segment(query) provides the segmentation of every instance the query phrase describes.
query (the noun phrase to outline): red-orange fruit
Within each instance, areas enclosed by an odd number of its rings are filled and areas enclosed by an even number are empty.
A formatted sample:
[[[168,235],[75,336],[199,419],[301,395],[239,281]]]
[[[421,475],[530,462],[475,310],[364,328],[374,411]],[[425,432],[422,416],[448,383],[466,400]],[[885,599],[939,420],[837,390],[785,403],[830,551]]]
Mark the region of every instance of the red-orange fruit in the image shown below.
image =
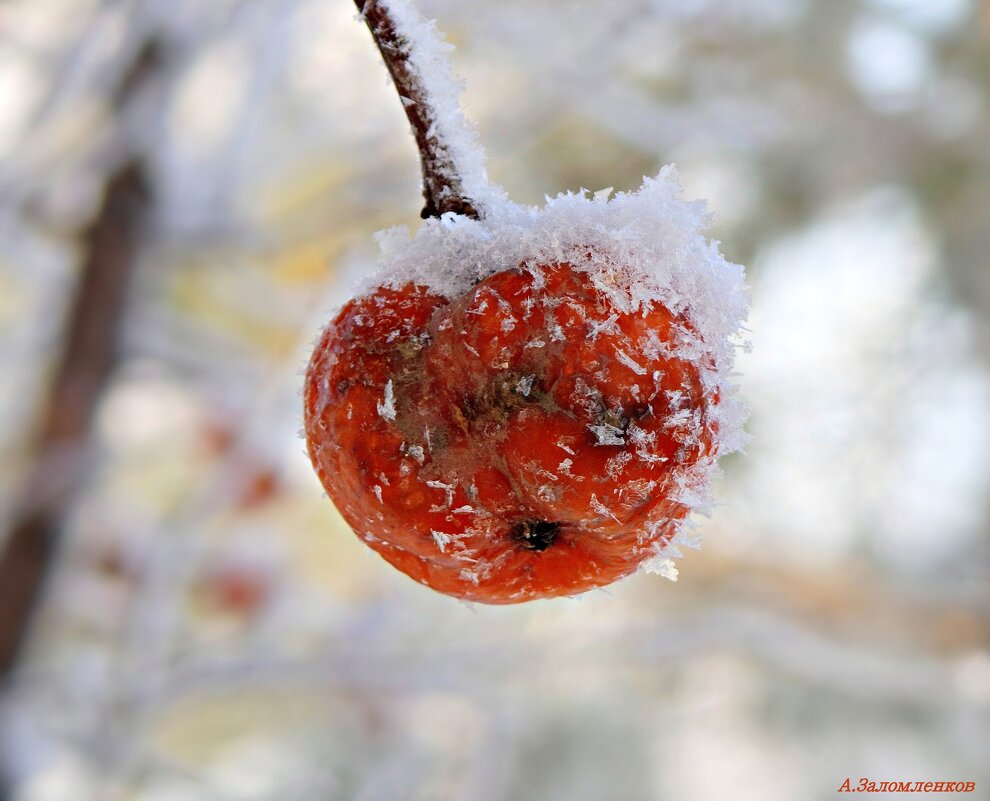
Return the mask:
[[[669,539],[689,510],[682,500],[686,470],[715,455],[717,391],[702,379],[709,357],[690,324],[656,301],[626,312],[571,263],[504,270],[488,277],[451,302],[418,284],[382,288],[347,303],[323,334],[314,351],[305,383],[305,425],[309,452],[319,478],[347,522],[368,545],[401,571],[437,591],[468,600],[497,604],[579,593],[625,577]]]

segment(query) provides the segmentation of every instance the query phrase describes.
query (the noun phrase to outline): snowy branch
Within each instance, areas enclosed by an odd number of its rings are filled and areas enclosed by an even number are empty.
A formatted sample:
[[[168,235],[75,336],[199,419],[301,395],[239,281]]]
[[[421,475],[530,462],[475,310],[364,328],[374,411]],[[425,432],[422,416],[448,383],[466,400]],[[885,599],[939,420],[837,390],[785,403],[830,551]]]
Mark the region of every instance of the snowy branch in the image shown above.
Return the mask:
[[[479,213],[464,187],[464,181],[448,142],[440,129],[434,97],[425,82],[421,71],[417,70],[411,61],[414,48],[413,40],[398,26],[391,5],[381,0],[354,0],[374,38],[391,76],[414,134],[421,160],[425,205],[421,213],[422,218],[436,217],[448,212],[477,218]]]

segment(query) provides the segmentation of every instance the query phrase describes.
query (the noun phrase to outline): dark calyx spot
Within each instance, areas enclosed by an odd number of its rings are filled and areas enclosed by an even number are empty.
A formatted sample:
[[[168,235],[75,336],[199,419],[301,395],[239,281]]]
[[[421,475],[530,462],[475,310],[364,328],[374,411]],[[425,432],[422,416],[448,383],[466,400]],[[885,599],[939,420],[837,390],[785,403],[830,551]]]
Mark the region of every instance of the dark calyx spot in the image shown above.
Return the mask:
[[[541,520],[527,520],[516,523],[513,527],[511,533],[513,538],[529,549],[536,551],[542,551],[548,548],[555,540],[560,528],[558,523]]]

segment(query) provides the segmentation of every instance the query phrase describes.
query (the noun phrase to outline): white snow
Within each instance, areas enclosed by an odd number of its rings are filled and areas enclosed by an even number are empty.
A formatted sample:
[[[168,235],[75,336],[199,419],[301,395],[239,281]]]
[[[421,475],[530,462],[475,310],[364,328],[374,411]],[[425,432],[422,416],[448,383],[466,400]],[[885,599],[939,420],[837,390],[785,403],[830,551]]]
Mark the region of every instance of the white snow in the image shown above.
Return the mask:
[[[589,430],[593,433],[596,439],[596,444],[600,446],[611,445],[624,445],[625,441],[622,430],[614,426],[606,424],[588,426]]]
[[[445,552],[445,548],[450,543],[452,538],[450,534],[443,532],[432,530],[431,534],[440,552]]]
[[[475,130],[465,118],[460,105],[460,96],[463,85],[452,73],[449,56],[454,47],[444,40],[434,21],[423,19],[412,0],[378,0],[389,12],[400,34],[411,44],[408,62],[425,87],[428,102],[433,110],[431,131],[445,146],[454,169],[460,177],[465,191],[479,211],[483,213],[505,200],[504,191],[488,181],[484,152],[479,143]]]
[[[647,559],[641,563],[640,568],[643,572],[659,575],[671,581],[677,581],[679,573],[675,563],[670,557],[661,553]]]
[[[647,373],[647,369],[633,359],[623,350],[616,348],[615,351],[618,361],[619,361],[639,375],[644,375]]]
[[[620,522],[611,510],[597,498],[596,494],[591,495],[590,503],[593,510],[600,515],[610,517],[618,522]]]
[[[376,235],[381,251],[379,267],[367,281],[367,290],[382,284],[397,286],[415,281],[450,299],[459,296],[488,275],[521,265],[535,274],[543,264],[569,263],[609,298],[619,312],[635,313],[658,302],[691,325],[679,346],[687,349],[695,339],[715,359],[711,380],[719,385],[725,413],[733,406],[730,376],[736,349],[741,343],[739,332],[749,304],[742,267],[727,261],[704,233],[709,217],[704,201],[682,201],[676,170],[668,165],[654,178],[647,178],[638,192],[618,193],[609,199],[576,192],[560,195],[539,208],[503,201],[493,206],[481,221],[454,215],[424,221],[414,234],[405,227],[390,228]],[[636,371],[653,354],[624,351],[620,359]]]
[[[425,482],[430,488],[443,490],[445,492],[446,502],[446,508],[450,507],[453,501],[455,489],[454,485],[435,480],[429,480]]]
[[[390,421],[394,421],[396,417],[396,411],[394,403],[394,394],[393,383],[390,378],[384,387],[384,396],[383,401],[377,404],[377,409],[380,416],[384,419]]]

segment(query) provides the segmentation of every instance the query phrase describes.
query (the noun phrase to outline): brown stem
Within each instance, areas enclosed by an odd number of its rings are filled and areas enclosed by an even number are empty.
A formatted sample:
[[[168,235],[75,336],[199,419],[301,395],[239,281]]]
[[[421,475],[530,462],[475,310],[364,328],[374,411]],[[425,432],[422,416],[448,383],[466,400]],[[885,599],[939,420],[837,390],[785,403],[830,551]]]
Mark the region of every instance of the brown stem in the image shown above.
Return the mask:
[[[34,461],[21,495],[14,506],[16,517],[0,551],[0,677],[8,676],[16,663],[36,605],[52,563],[58,537],[74,500],[86,477],[85,455],[94,411],[117,361],[119,332],[125,309],[129,280],[132,275],[152,201],[146,167],[140,155],[126,160],[107,179],[99,212],[82,236],[83,254],[79,282],[68,313],[62,353],[45,403],[33,452]],[[150,41],[135,57],[113,98],[122,106],[127,104],[158,68],[158,42]]]
[[[467,195],[445,141],[437,134],[435,112],[426,86],[409,63],[411,44],[399,33],[387,8],[378,0],[354,0],[373,36],[391,76],[414,134],[421,160],[425,205],[421,213],[422,218],[436,217],[449,212],[476,218],[480,215]]]

